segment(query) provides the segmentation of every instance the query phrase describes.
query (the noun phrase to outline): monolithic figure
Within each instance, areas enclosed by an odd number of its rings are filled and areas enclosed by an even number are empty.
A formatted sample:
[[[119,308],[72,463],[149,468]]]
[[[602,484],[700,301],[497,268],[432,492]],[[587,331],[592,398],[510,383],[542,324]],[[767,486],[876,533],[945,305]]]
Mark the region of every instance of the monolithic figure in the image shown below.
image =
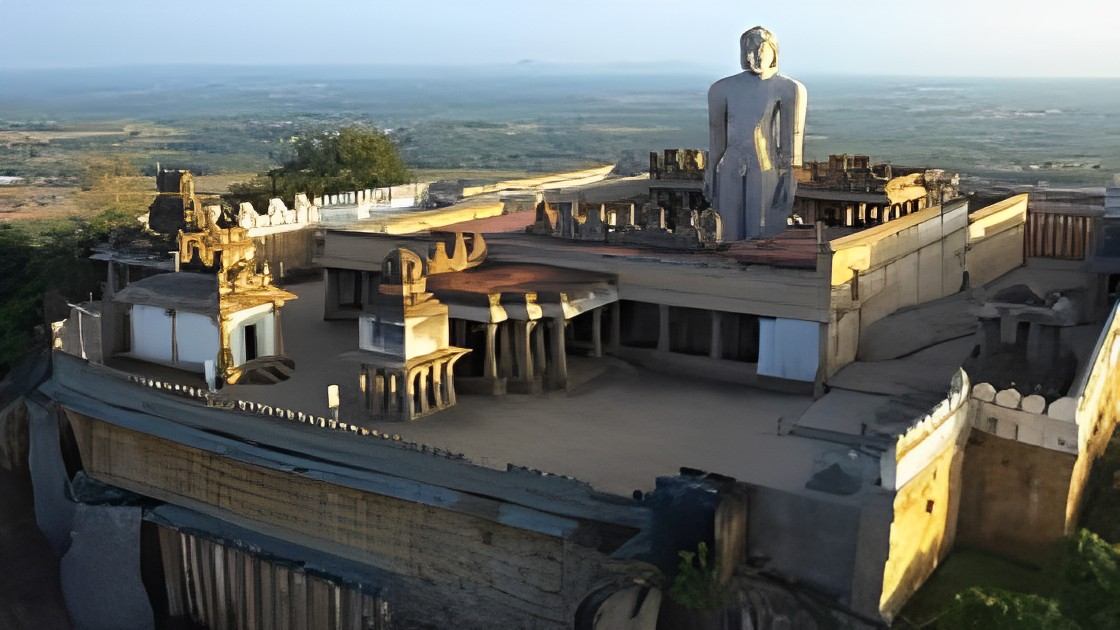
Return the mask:
[[[778,42],[772,33],[760,26],[746,31],[741,38],[741,64],[744,72],[719,80],[709,90],[710,157],[705,174],[705,191],[712,205],[722,217],[724,239],[729,241],[772,236],[784,230],[793,205],[796,187],[793,166],[801,166],[807,102],[805,87],[795,80],[778,74]]]

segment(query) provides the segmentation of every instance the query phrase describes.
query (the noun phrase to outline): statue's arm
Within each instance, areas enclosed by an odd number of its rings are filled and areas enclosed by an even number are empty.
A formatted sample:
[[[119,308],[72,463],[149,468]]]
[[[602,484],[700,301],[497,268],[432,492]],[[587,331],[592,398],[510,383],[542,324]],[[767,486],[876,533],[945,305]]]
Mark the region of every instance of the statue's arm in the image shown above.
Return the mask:
[[[710,134],[709,151],[709,160],[713,169],[717,166],[726,151],[727,143],[727,99],[718,82],[709,89],[709,130]]]
[[[789,124],[783,125],[788,131],[789,139],[783,138],[785,146],[791,147],[791,166],[803,166],[804,142],[807,114],[807,91],[803,84],[795,80],[791,80],[792,86],[793,107],[790,108]]]

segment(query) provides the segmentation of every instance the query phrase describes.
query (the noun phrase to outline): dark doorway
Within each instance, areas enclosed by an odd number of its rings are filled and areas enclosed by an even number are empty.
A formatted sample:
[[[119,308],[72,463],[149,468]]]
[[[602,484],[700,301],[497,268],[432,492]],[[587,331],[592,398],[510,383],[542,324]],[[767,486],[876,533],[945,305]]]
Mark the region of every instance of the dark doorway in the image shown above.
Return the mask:
[[[257,335],[257,326],[253,324],[245,326],[244,333],[244,338],[245,360],[247,362],[257,358],[258,354]]]

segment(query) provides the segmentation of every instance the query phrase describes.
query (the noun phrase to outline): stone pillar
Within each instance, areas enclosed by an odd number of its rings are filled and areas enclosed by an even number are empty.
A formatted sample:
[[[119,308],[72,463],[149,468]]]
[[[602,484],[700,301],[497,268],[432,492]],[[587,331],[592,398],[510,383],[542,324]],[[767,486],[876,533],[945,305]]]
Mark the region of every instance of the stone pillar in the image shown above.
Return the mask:
[[[414,399],[412,395],[412,390],[411,383],[406,380],[406,374],[403,370],[393,375],[394,387],[394,398],[397,409],[394,415],[406,419],[410,419],[413,414],[413,407]]]
[[[551,331],[551,351],[552,357],[551,368],[549,372],[549,380],[551,385],[556,388],[563,389],[567,387],[567,372],[565,338],[565,322],[563,316],[550,319]]]
[[[443,375],[443,361],[437,361],[430,367],[430,372],[432,387],[432,392],[435,402],[436,409],[442,409],[447,406],[446,400],[444,396]]]
[[[407,420],[417,416],[418,410],[414,387],[416,386],[414,374],[406,371],[402,373],[401,383],[402,409],[401,415]]]
[[[1017,318],[1009,314],[1003,313],[1000,318],[1000,339],[1001,343],[1009,345],[1015,344],[1017,340],[1018,322]]]
[[[370,276],[369,272],[362,271],[357,273],[357,281],[361,282],[360,293],[361,302],[360,307],[364,311],[366,306],[372,302],[370,294],[371,288]]]
[[[496,351],[496,340],[498,324],[489,321],[486,325],[486,339],[484,365],[484,377],[491,379],[497,379],[498,375]]]
[[[370,382],[367,383],[369,399],[369,411],[376,416],[385,415],[388,409],[388,393],[386,385],[384,370],[376,369],[370,373]]]
[[[519,379],[528,381],[533,379],[533,362],[531,352],[532,345],[530,337],[531,329],[531,321],[518,321],[511,324],[513,330],[516,360],[516,372]]]
[[[444,401],[446,406],[452,406],[457,403],[457,399],[454,382],[454,361],[445,361],[442,366],[444,372],[442,380],[444,389]]]
[[[274,304],[273,309],[274,343],[274,355],[281,356],[284,354],[284,345],[283,330],[281,318],[281,308],[275,305]]]
[[[545,375],[547,367],[544,330],[545,332],[545,320],[532,322],[533,351],[534,367],[536,375]]]
[[[602,326],[601,322],[602,316],[602,308],[599,307],[592,310],[592,340],[593,346],[592,357],[599,358],[603,356],[602,331]]]
[[[670,347],[669,305],[660,304],[659,307],[659,333],[657,346],[657,350],[663,352],[669,352]]]
[[[853,217],[853,206],[850,204],[846,204],[844,210],[844,224],[846,227],[850,227],[854,224]]]
[[[430,368],[427,366],[418,369],[418,381],[420,405],[419,409],[420,413],[426,413],[430,410],[429,395],[429,376]]]
[[[711,330],[710,353],[710,358],[715,359],[722,359],[722,331],[723,313],[719,311],[710,311],[711,315]]]
[[[514,361],[512,350],[511,320],[508,320],[499,325],[499,330],[501,338],[501,343],[499,361],[499,369],[502,376],[508,378],[513,376]]]
[[[111,260],[107,262],[107,279],[105,291],[106,295],[105,298],[110,298],[117,292],[116,281],[116,267],[114,262]]]
[[[1030,322],[1029,327],[1027,345],[1027,357],[1030,362],[1046,364],[1057,360],[1059,344],[1059,328],[1036,322]]]
[[[859,205],[858,216],[859,222],[864,225],[866,225],[868,221],[868,209],[866,203],[861,202]]]
[[[611,353],[618,353],[621,346],[621,305],[619,301],[616,301],[611,304],[611,332],[609,345]]]
[[[329,269],[324,269],[324,319],[330,319],[338,309],[338,303],[337,270]]]

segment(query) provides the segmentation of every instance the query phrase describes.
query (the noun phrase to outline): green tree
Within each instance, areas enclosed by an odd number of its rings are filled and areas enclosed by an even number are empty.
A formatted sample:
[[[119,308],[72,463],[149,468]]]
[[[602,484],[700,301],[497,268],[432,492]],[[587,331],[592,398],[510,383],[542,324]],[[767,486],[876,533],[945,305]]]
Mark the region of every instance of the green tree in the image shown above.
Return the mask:
[[[709,551],[706,542],[700,542],[696,552],[686,551],[678,551],[679,561],[678,570],[669,590],[669,595],[679,604],[691,610],[714,610],[724,606],[729,594],[720,583],[715,565],[709,558]]]
[[[104,275],[104,265],[89,260],[92,246],[105,241],[128,240],[141,236],[141,226],[137,219],[147,208],[154,196],[150,181],[141,178],[135,166],[124,156],[107,156],[85,160],[80,179],[82,190],[78,195],[78,205],[84,210],[80,215],[60,220],[0,224],[0,249],[4,254],[0,259],[0,375],[4,374],[36,343],[35,330],[45,333],[44,293],[55,290],[66,299],[80,301],[99,294]]]
[[[45,337],[36,338],[35,333],[37,326],[44,334],[46,323],[43,310],[43,296],[48,291],[56,291],[68,300],[83,301],[92,293],[98,296],[104,276],[104,265],[89,260],[92,246],[110,239],[116,232],[136,230],[134,215],[110,210],[91,217],[76,217],[49,223],[0,224],[0,250],[5,253],[0,259],[0,376],[4,375],[38,341],[44,341]]]
[[[1054,598],[993,588],[974,587],[956,595],[952,604],[938,620],[937,628],[946,630],[969,629],[983,630],[1020,629],[1120,629],[1120,551],[1091,531],[1082,529],[1065,541],[1060,560],[1058,574],[1060,585]]]
[[[1020,593],[993,588],[989,589],[973,587],[955,596],[953,603],[937,623],[938,628],[958,630],[1077,630],[1081,628],[1076,622],[1064,616],[1055,600],[1031,594]]]
[[[237,202],[250,201],[259,209],[273,197],[289,199],[302,192],[314,196],[396,185],[408,182],[411,176],[392,139],[382,131],[363,127],[347,127],[334,132],[322,132],[297,139],[291,148],[292,156],[279,167],[250,181],[230,185],[229,199]]]
[[[1063,586],[1059,595],[1063,612],[1086,628],[1120,628],[1120,552],[1093,532],[1082,529],[1067,542],[1062,570]]]

